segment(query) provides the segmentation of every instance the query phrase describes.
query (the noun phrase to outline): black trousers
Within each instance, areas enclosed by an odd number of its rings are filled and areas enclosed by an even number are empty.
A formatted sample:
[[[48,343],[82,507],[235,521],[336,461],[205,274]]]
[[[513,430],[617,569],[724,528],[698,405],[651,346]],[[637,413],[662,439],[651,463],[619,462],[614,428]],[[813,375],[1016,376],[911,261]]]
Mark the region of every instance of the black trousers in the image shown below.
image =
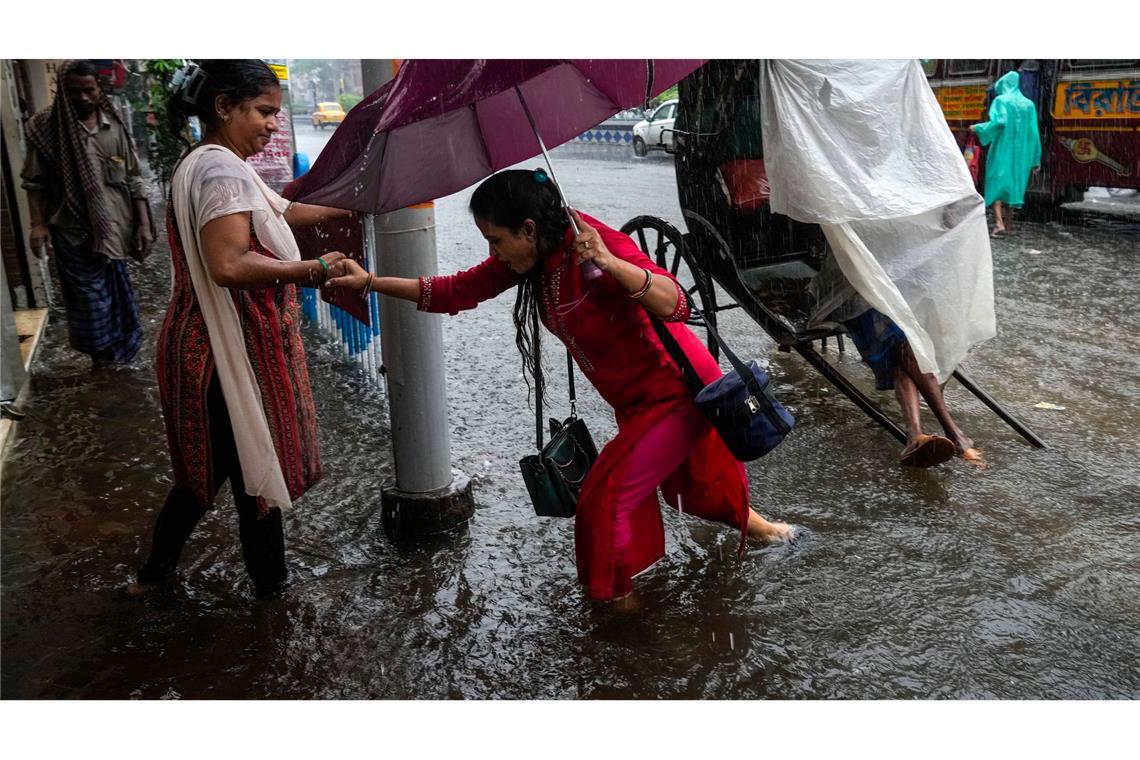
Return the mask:
[[[284,539],[281,510],[276,508],[258,520],[257,499],[246,493],[230,420],[216,372],[210,382],[206,398],[213,460],[213,482],[218,490],[225,480],[229,479],[239,517],[239,530],[244,562],[259,596],[277,591],[285,583]],[[153,582],[173,573],[177,566],[182,550],[194,529],[210,507],[199,503],[191,491],[175,487],[170,492],[156,521],[150,557],[138,573],[141,582]]]

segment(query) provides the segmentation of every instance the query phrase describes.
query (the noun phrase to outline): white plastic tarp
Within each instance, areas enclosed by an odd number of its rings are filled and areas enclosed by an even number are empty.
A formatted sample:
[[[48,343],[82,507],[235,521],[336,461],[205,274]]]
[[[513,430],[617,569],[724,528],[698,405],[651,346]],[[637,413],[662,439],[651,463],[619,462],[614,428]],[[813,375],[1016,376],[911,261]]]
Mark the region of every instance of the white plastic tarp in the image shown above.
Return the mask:
[[[845,278],[871,305],[894,320],[907,336],[920,368],[945,381],[973,346],[996,335],[990,247],[983,200],[976,192],[963,159],[918,61],[820,60],[771,60],[761,63],[761,93],[765,164],[771,188],[771,210],[805,222],[820,223]]]

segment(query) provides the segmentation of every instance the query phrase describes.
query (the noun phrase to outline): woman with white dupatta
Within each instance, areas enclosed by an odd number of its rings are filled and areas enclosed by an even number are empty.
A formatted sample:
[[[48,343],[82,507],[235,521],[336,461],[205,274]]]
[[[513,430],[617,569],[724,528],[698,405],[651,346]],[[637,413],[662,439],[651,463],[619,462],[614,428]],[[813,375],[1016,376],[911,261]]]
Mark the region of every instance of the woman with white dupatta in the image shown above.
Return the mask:
[[[243,557],[258,597],[281,591],[286,581],[282,512],[319,480],[321,473],[314,408],[300,332],[296,284],[322,285],[329,277],[344,273],[344,254],[332,251],[315,260],[302,261],[291,228],[349,216],[349,211],[288,202],[266,186],[245,160],[264,149],[276,130],[282,95],[275,73],[261,60],[217,60],[188,65],[174,75],[168,107],[173,132],[181,136],[189,116],[197,116],[204,128],[203,140],[185,155],[173,174],[166,222],[174,266],[172,295],[157,345],[157,373],[175,483],[156,522],[150,556],[132,589],[139,591],[174,575],[182,548],[226,479],[230,481],[239,516]]]

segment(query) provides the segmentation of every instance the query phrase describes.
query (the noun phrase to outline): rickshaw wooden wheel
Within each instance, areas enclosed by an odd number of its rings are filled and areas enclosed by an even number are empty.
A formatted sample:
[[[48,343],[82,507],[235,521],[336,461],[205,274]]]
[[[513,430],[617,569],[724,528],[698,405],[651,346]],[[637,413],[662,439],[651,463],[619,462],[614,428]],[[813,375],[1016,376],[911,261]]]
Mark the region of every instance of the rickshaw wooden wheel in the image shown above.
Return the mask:
[[[621,232],[630,236],[643,252],[678,279],[690,301],[700,312],[700,317],[694,313],[686,322],[689,326],[705,330],[706,344],[714,358],[719,358],[719,347],[708,333],[705,319],[715,328],[717,307],[714,287],[710,275],[699,267],[684,241],[684,237],[677,228],[662,219],[651,216],[640,216],[632,219],[622,226]]]

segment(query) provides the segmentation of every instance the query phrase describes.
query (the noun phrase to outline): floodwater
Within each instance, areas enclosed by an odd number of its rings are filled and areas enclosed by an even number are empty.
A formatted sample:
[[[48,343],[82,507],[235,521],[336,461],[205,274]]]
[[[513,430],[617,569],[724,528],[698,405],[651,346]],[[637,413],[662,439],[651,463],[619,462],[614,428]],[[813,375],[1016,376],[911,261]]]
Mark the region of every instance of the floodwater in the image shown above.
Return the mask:
[[[315,332],[306,334],[326,476],[286,517],[288,560],[297,584],[281,598],[255,602],[240,559],[236,519],[228,494],[203,522],[184,554],[180,581],[139,599],[122,592],[147,547],[149,530],[171,480],[152,367],[154,341],[168,293],[166,250],[134,270],[149,340],[135,366],[95,373],[67,347],[62,312],[56,311],[33,373],[29,415],[11,442],[2,484],[3,698],[1137,698],[1140,691],[1140,459],[1133,439],[1140,426],[1139,231],[1136,224],[1026,222],[993,247],[999,335],[973,352],[965,368],[1050,444],[1036,451],[952,381],[946,395],[961,424],[985,449],[991,467],[980,472],[958,461],[924,472],[897,467],[898,445],[794,355],[783,354],[738,310],[720,316],[736,352],[766,359],[798,426],[778,451],[748,467],[755,503],[769,516],[807,526],[808,538],[796,547],[752,548],[738,561],[736,534],[666,510],[667,557],[635,581],[643,609],[630,616],[590,603],[575,581],[571,522],[533,516],[516,465],[532,446],[533,424],[514,346],[510,295],[444,322],[453,467],[474,478],[479,510],[464,531],[417,546],[394,545],[379,525],[379,489],[390,473],[386,402]],[[670,158],[654,155],[638,162],[571,147],[554,153],[571,202],[616,227],[637,214],[655,214],[681,225]],[[485,252],[460,194],[437,203],[440,271],[473,265]],[[581,410],[599,442],[614,433],[612,416],[593,391],[580,382]],[[833,346],[827,356],[891,411],[894,399],[871,390],[870,371]],[[564,398],[564,385],[554,384],[551,400]]]

